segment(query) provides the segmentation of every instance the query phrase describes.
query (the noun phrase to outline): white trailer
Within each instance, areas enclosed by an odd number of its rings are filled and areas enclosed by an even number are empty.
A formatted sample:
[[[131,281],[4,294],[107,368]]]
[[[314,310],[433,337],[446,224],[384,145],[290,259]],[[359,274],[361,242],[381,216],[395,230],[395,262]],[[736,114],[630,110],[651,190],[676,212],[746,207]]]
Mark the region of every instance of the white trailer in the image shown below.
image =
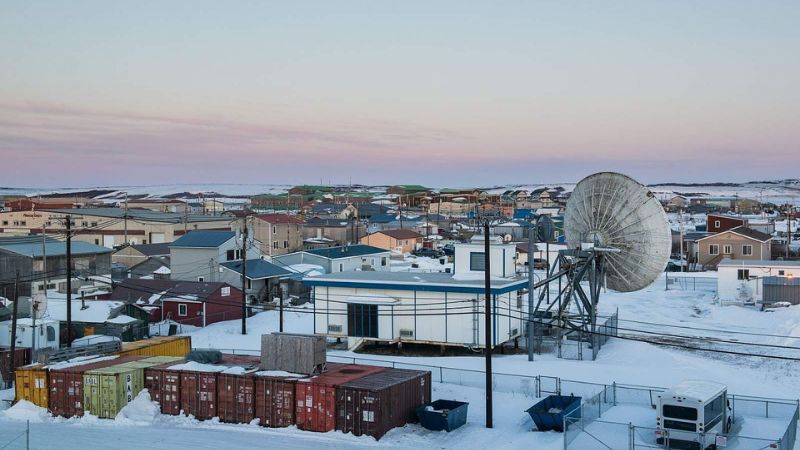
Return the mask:
[[[656,436],[658,444],[671,448],[704,450],[710,448],[716,448],[718,436],[725,435],[730,431],[732,423],[732,415],[727,395],[727,386],[716,382],[700,380],[688,380],[680,383],[674,387],[660,394],[657,401]]]

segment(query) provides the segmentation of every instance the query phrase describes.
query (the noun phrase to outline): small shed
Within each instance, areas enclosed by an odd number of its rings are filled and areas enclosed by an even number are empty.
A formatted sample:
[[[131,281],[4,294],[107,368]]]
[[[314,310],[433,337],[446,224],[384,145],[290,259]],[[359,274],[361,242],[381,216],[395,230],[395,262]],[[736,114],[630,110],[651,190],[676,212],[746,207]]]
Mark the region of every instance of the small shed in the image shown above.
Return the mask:
[[[800,278],[794,277],[769,276],[763,279],[763,304],[770,304],[778,302],[788,302],[794,305],[800,304]]]

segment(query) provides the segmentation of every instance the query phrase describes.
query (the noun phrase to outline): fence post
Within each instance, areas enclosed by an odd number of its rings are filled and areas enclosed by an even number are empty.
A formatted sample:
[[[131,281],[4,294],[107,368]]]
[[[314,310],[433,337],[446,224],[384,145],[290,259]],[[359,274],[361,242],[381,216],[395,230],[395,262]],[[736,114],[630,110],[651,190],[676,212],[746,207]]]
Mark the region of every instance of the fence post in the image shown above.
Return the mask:
[[[613,406],[616,406],[616,394],[617,392],[616,381],[612,382],[612,402]]]
[[[769,403],[768,399],[765,403],[766,407],[766,418],[769,418]]]
[[[26,450],[28,450],[30,447],[30,420],[27,420],[26,423],[26,447],[25,445]]]
[[[439,369],[440,375],[440,383],[443,383],[443,369],[440,365]]]
[[[539,375],[536,375],[535,380],[535,390],[536,398],[541,398],[541,394],[540,377]]]
[[[635,441],[635,427],[629,422],[628,438],[629,442],[629,450],[634,450],[635,448],[634,439]]]

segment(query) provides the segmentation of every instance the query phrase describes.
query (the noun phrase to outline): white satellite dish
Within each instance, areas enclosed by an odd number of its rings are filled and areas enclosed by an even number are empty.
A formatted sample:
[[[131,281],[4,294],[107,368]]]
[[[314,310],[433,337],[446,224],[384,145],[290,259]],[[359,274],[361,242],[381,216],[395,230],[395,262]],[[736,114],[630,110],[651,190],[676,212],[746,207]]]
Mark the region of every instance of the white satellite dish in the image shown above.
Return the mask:
[[[569,248],[579,248],[585,243],[601,249],[614,249],[602,256],[606,287],[616,291],[629,292],[642,289],[653,283],[665,270],[671,251],[671,233],[663,207],[648,188],[626,175],[610,172],[601,172],[586,177],[577,184],[568,201],[563,225]]]
[[[37,319],[41,319],[44,315],[47,310],[47,306],[48,302],[46,295],[43,293],[37,293],[32,299],[32,306],[34,317]]]
[[[603,286],[623,293],[642,289],[653,283],[665,269],[671,252],[671,234],[666,215],[661,205],[648,188],[627,176],[611,172],[601,172],[586,177],[577,184],[567,203],[564,220],[564,229],[568,249],[559,251],[558,262],[550,266],[547,278],[539,283],[546,287],[540,292],[533,314],[537,322],[554,329],[559,342],[567,340],[587,342],[594,360],[605,336],[597,331],[598,322],[597,307]],[[545,293],[551,292],[550,284],[558,280],[558,293],[544,305]],[[583,288],[588,284],[588,292]]]

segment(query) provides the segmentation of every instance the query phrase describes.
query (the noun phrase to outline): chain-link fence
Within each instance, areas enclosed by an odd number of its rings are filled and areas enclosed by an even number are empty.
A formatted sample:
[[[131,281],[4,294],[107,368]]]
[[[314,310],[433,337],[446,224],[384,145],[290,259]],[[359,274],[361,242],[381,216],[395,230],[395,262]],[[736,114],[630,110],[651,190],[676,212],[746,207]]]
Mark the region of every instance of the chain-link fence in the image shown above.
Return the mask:
[[[534,353],[539,354],[555,354],[558,358],[574,360],[594,360],[602,347],[613,337],[618,336],[618,311],[609,316],[598,316],[598,322],[594,333],[560,327],[556,319],[544,319],[538,318],[534,320],[534,337],[533,341]]]
[[[746,450],[774,449],[793,450],[795,444],[800,406],[797,401],[761,398],[729,394],[733,427],[729,434],[678,431],[671,436],[669,430],[635,424],[601,419],[611,408],[618,405],[629,409],[624,412],[631,417],[648,416],[647,411],[655,407],[658,393],[664,388],[619,385],[612,384],[591,397],[583,399],[580,418],[565,418],[564,450],[579,449],[583,450],[610,449],[699,448],[723,448]],[[767,438],[748,436],[757,432],[774,432],[775,436]]]
[[[12,450],[23,449],[28,450],[30,447],[30,421],[26,421],[24,427],[20,427],[19,431],[16,431],[10,434],[3,434],[0,438],[0,450]]]
[[[692,276],[680,275],[680,273],[675,273],[665,272],[665,290],[672,290],[695,291],[707,291],[716,292],[718,287],[717,282],[717,277],[711,276]]]

